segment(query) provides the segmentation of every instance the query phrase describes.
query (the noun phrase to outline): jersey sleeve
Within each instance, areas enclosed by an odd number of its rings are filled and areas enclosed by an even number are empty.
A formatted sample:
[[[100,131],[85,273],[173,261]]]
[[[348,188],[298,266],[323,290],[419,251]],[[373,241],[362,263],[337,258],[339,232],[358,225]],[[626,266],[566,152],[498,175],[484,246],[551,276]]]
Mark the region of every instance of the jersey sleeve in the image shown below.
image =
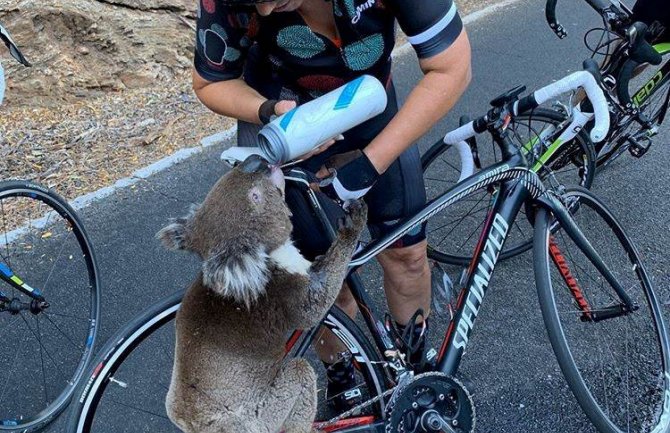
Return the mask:
[[[426,58],[431,57],[442,52],[450,46],[460,34],[463,28],[463,24],[453,0],[386,0],[385,2],[393,12],[402,30],[408,37],[408,41],[414,48],[419,58]]]
[[[222,81],[239,78],[242,74],[247,52],[252,43],[252,39],[250,24],[253,18],[251,14],[244,11],[234,11],[229,7],[223,5],[217,0],[198,0],[197,23],[194,66],[198,73],[204,78],[210,81]]]

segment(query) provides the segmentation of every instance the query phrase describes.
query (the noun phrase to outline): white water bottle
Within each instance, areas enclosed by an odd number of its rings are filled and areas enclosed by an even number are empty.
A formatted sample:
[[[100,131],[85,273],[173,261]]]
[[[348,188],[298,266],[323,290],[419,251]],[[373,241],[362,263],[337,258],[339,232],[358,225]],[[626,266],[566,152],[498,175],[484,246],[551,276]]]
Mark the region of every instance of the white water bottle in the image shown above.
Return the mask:
[[[271,164],[282,164],[307,153],[324,142],[337,136],[383,112],[387,104],[387,95],[384,87],[375,77],[364,75],[355,80],[286,113],[264,126],[259,133],[259,146]]]

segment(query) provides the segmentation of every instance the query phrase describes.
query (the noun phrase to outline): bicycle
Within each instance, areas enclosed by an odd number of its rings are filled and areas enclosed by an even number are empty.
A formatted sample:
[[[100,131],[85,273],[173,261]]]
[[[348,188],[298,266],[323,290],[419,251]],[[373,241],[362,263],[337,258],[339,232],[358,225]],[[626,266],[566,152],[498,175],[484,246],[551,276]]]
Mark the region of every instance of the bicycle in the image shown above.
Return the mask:
[[[592,58],[599,54],[605,58],[600,68],[603,79],[603,87],[609,103],[612,126],[610,133],[602,145],[596,147],[598,168],[604,168],[627,151],[636,158],[642,157],[650,148],[654,137],[666,116],[670,99],[670,41],[654,41],[661,29],[653,24],[651,28],[640,22],[632,22],[632,10],[618,0],[587,0],[585,2],[601,15],[604,27],[591,29],[584,37],[584,43],[592,53]],[[546,0],[546,18],[551,28],[561,40],[568,35],[556,18],[556,10],[557,0]],[[602,32],[599,41],[593,47],[588,38],[592,32]]]
[[[510,121],[508,128],[511,138],[528,160],[530,168],[544,180],[551,179],[554,185],[591,187],[596,171],[595,146],[584,128],[594,119],[594,114],[581,109],[580,104],[556,104],[560,109],[536,108],[526,113],[520,114]],[[467,266],[472,260],[471,253],[474,249],[495,189],[490,189],[487,195],[484,191],[477,200],[455,204],[450,212],[432,223],[431,231],[447,230],[428,246],[429,258],[440,262],[460,266]],[[473,169],[479,170],[501,160],[494,142],[490,143],[490,150],[477,144],[474,136],[465,143],[450,144],[441,139],[428,148],[421,158],[428,199],[436,197],[446,188],[454,185],[469,175]],[[500,255],[501,261],[531,250],[533,237],[531,221],[523,208],[521,217],[514,221],[512,231]],[[594,61],[584,61],[583,67],[597,77],[598,67]],[[525,91],[525,87],[519,86],[507,92],[508,96],[518,95]],[[500,106],[505,98],[490,101],[492,106]],[[461,125],[468,122],[468,118],[464,117],[459,120]],[[459,163],[465,168],[462,174],[458,168]]]
[[[510,226],[526,202],[535,218],[535,275],[545,323],[558,360],[571,389],[590,420],[603,432],[621,432],[620,421],[630,426],[630,419],[602,401],[603,389],[606,403],[615,400],[607,392],[610,378],[591,387],[604,371],[636,390],[643,378],[646,399],[633,418],[636,430],[667,432],[670,425],[670,373],[668,369],[668,337],[653,289],[635,247],[607,208],[587,190],[580,188],[564,191],[547,189],[509,137],[507,127],[512,118],[582,83],[595,80],[588,73],[579,72],[519,100],[514,91],[502,96],[503,103],[444,137],[452,145],[488,130],[501,150],[503,161],[466,178],[431,201],[415,215],[400,222],[390,234],[363,247],[352,258],[347,279],[371,339],[347,315],[334,306],[321,323],[339,339],[345,349],[339,356],[351,356],[357,368],[358,386],[347,391],[362,396],[364,403],[342,414],[331,414],[326,395],[320,394],[320,408],[315,427],[330,432],[472,432],[475,426],[475,407],[466,385],[455,377]],[[459,296],[453,306],[455,310],[432,371],[415,375],[404,362],[403,343],[397,339],[388,320],[380,320],[356,270],[400,237],[458,201],[490,187],[498,189]],[[68,420],[67,433],[118,431],[178,431],[165,416],[163,407],[172,359],[165,349],[173,344],[174,330],[172,324],[183,294],[183,290],[154,304],[115,334],[100,352],[88,374],[88,380],[80,384]],[[621,338],[620,318],[625,328],[639,317],[643,326],[636,330],[636,348],[618,363],[602,364],[602,354],[591,358],[589,351],[602,332],[614,332]],[[286,356],[302,356],[312,361],[320,381],[324,380],[323,366],[310,350],[320,339],[321,327],[295,332],[287,339]],[[333,240],[334,230],[309,187],[312,176],[297,168],[287,168],[286,180],[302,184],[328,237]],[[594,102],[597,127],[591,133],[597,139],[603,138],[607,129],[607,111],[595,85],[587,89]],[[633,383],[626,382],[619,369],[630,366],[629,359],[644,363],[646,369],[638,372]],[[618,341],[610,338],[607,354],[614,356],[612,349]],[[623,409],[630,415],[631,401]],[[595,363],[596,377],[590,374]],[[142,415],[144,424],[135,422]]]
[[[2,338],[0,356],[0,431],[30,432],[42,428],[55,419],[66,407],[92,356],[99,324],[99,286],[97,264],[91,243],[79,217],[63,198],[44,186],[25,180],[0,181],[0,334]],[[13,58],[25,66],[31,66],[5,29],[0,24],[0,38],[8,48]],[[0,103],[4,94],[4,72],[0,64]]]

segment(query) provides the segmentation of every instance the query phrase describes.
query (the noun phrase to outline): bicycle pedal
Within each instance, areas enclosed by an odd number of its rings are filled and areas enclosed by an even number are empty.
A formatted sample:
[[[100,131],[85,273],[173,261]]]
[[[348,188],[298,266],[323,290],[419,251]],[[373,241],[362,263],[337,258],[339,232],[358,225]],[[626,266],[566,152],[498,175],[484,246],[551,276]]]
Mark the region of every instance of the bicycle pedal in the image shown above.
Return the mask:
[[[652,144],[652,140],[646,137],[644,137],[641,139],[647,143],[642,145],[641,141],[633,137],[629,137],[628,141],[629,145],[628,150],[631,155],[637,158],[639,158],[646,154]]]

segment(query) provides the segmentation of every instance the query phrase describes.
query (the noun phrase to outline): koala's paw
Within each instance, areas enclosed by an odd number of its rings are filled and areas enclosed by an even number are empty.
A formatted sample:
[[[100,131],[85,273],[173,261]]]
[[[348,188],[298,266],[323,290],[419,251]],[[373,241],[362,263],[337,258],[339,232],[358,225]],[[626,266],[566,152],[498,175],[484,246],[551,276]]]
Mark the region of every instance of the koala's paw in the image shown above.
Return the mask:
[[[351,233],[357,235],[361,232],[367,221],[367,207],[364,201],[360,200],[356,200],[348,203],[347,211],[347,215],[339,220],[338,224],[340,232],[347,233]]]
[[[364,201],[359,199],[351,202],[348,208],[348,212],[351,219],[353,223],[354,228],[361,229],[363,228],[367,221],[367,206]]]

